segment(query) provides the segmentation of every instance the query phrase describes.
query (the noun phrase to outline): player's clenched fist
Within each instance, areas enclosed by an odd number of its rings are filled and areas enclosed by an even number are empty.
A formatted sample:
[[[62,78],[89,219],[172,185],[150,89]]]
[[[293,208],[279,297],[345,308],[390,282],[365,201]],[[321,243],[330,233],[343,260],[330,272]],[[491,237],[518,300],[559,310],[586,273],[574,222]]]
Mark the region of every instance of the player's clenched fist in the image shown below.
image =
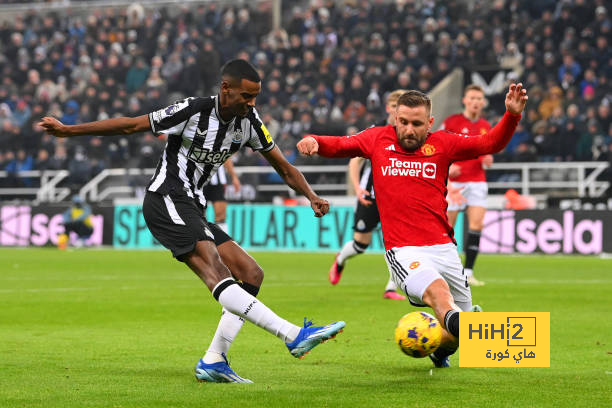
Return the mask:
[[[317,196],[317,197],[313,198],[311,202],[311,206],[313,209],[316,217],[321,217],[327,213],[329,212],[329,202]]]
[[[65,137],[69,136],[67,132],[66,126],[56,119],[51,117],[43,117],[37,125],[43,128],[47,132],[52,135],[58,137]]]
[[[310,156],[316,154],[318,151],[318,142],[312,137],[308,136],[303,139],[297,143],[297,148],[300,153],[306,155]]]

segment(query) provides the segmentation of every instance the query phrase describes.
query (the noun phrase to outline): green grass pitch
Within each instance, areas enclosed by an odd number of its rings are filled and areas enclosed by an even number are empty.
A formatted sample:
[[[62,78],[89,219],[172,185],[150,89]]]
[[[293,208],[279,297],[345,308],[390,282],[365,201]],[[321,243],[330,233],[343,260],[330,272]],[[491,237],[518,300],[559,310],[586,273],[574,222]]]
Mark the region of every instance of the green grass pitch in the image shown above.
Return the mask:
[[[551,313],[551,368],[458,368],[458,356],[452,356],[453,368],[432,370],[430,359],[414,359],[403,355],[393,341],[394,325],[403,314],[415,310],[408,303],[381,299],[388,273],[382,255],[364,255],[349,262],[339,286],[331,287],[326,278],[332,254],[253,253],[267,273],[259,298],[284,318],[300,324],[306,315],[322,325],[340,319],[347,321],[346,330],[335,339],[318,347],[302,361],[292,358],[280,340],[247,322],[230,351],[230,362],[238,374],[256,382],[251,385],[197,383],[192,368],[208,346],[221,310],[204,285],[183,265],[173,260],[166,251],[81,250],[62,252],[52,249],[0,249],[0,407],[410,407],[469,407],[612,406],[612,260],[582,257],[520,257],[480,256],[477,266],[478,277],[488,284],[473,290],[474,299],[487,311],[546,311]]]

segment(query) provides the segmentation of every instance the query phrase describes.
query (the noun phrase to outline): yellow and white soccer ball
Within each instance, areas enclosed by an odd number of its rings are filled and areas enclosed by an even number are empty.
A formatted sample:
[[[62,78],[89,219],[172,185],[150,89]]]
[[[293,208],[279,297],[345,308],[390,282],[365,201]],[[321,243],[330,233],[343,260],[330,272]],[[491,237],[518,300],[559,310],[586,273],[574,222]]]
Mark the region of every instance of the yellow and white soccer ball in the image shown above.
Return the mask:
[[[433,316],[424,312],[413,312],[403,316],[399,321],[395,331],[395,341],[403,352],[411,357],[422,358],[432,353],[439,347],[442,337],[442,328],[438,320]]]

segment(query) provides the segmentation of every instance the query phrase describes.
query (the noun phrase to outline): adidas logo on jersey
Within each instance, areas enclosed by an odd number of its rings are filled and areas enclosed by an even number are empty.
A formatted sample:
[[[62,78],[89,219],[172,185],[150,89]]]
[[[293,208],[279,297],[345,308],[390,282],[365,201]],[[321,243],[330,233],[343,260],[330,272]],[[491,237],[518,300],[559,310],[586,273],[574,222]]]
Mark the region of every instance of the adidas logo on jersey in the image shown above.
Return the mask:
[[[385,150],[394,151],[395,151],[395,145],[393,144],[385,148]]]

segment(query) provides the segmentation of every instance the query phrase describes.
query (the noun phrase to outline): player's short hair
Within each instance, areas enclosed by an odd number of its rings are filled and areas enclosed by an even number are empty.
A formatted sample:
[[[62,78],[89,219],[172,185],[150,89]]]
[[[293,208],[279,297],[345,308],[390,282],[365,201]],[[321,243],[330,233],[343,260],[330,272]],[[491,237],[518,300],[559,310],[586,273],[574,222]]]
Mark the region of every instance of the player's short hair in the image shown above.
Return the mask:
[[[466,86],[464,90],[464,95],[466,95],[468,91],[472,91],[472,90],[480,92],[484,95],[484,90],[481,86],[474,84],[470,84]]]
[[[404,93],[408,90],[402,89],[397,89],[393,91],[387,96],[386,104],[392,103],[396,103],[397,101],[403,93]]]
[[[419,91],[415,90],[410,90],[403,93],[399,98],[397,102],[397,106],[402,105],[407,106],[412,108],[420,106],[425,106],[429,116],[431,114],[432,102],[428,95]]]
[[[261,78],[259,74],[253,65],[247,61],[243,59],[234,59],[224,64],[221,70],[221,75],[223,79],[231,79],[235,81],[240,81],[243,79],[254,82],[261,82]]]

